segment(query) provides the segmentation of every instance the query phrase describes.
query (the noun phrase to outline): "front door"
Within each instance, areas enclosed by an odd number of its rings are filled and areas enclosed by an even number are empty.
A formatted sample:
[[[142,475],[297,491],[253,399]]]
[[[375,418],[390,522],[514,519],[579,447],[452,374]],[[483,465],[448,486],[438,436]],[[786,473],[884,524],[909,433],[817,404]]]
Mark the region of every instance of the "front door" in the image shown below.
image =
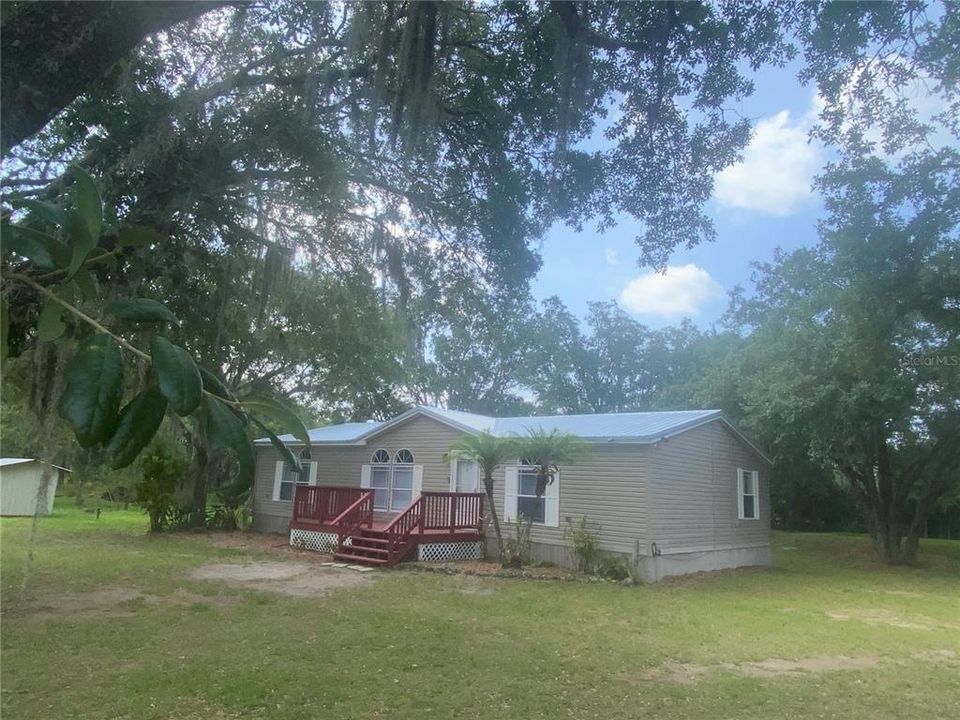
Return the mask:
[[[478,484],[479,474],[477,464],[472,461],[462,459],[458,459],[456,462],[454,486],[452,490],[459,493],[474,493],[479,491]]]

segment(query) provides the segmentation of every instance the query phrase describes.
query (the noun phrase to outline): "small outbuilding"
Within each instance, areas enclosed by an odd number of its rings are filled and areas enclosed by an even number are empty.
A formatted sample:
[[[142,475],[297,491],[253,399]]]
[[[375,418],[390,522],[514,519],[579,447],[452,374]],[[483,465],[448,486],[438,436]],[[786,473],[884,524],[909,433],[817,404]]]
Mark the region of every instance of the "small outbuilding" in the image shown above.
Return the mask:
[[[69,470],[62,467],[31,458],[0,458],[0,516],[19,516],[48,515],[52,512],[57,485]],[[46,481],[44,476],[48,473]]]

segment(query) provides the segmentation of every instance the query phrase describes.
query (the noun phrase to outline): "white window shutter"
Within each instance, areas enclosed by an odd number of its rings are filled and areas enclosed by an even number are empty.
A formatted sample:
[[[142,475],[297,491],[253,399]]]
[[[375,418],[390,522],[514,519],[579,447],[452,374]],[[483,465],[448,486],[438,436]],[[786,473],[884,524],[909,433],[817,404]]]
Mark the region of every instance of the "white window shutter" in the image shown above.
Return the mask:
[[[311,461],[309,464],[309,472],[308,481],[309,485],[317,485],[318,463],[315,461]]]
[[[560,472],[557,471],[552,482],[548,484],[545,493],[545,516],[544,525],[552,527],[559,527],[559,508],[560,486]]]
[[[760,519],[760,499],[761,495],[760,490],[760,478],[759,471],[753,471],[753,481],[754,503],[754,519]]]
[[[423,465],[418,464],[413,466],[413,500],[420,496],[422,488],[423,476]]]
[[[743,494],[744,486],[743,475],[744,471],[738,468],[737,473],[737,497],[738,519],[744,519]]]
[[[361,488],[371,488],[371,466],[368,464],[363,464],[361,471],[361,479],[360,484]]]
[[[280,493],[281,483],[284,473],[284,461],[277,461],[275,468],[275,475],[272,496],[272,501],[280,501]]]
[[[453,458],[450,462],[449,492],[456,492],[456,483],[458,468],[459,459]]]
[[[517,514],[518,469],[517,466],[506,466],[505,470],[504,493],[504,505],[503,510],[505,522],[515,522]]]

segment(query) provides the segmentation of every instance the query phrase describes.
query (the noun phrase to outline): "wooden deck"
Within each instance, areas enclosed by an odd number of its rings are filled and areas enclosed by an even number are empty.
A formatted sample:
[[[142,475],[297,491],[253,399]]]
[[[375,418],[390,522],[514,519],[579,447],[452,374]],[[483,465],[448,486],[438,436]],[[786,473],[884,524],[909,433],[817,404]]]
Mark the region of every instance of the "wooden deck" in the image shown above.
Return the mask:
[[[408,556],[415,547],[426,543],[474,542],[483,539],[483,495],[478,493],[424,492],[400,513],[388,519],[377,518],[373,504],[374,494],[373,490],[351,487],[298,485],[295,491],[293,516],[290,525],[291,529],[316,531],[337,535],[336,558],[375,565],[392,565]]]

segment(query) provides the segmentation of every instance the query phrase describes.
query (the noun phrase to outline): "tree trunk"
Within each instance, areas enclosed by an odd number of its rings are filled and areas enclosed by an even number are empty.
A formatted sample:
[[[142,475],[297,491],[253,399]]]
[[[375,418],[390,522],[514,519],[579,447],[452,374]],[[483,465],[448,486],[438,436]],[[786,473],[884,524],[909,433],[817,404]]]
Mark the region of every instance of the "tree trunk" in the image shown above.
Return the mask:
[[[503,546],[502,531],[494,502],[493,481],[493,477],[485,477],[483,481],[492,522],[497,540],[498,554],[498,558],[502,563],[503,557]]]
[[[194,444],[195,452],[195,461],[194,465],[195,471],[194,485],[192,501],[192,510],[191,525],[195,527],[201,527],[205,525],[206,519],[207,491],[207,479],[210,464],[208,450],[201,441]]]
[[[128,56],[146,36],[228,3],[203,1],[194,2],[159,1],[155,2],[39,2],[3,3],[0,39],[4,54],[0,75],[0,104],[4,109],[0,141],[3,153],[40,130],[57,114],[98,80],[118,61]]]

